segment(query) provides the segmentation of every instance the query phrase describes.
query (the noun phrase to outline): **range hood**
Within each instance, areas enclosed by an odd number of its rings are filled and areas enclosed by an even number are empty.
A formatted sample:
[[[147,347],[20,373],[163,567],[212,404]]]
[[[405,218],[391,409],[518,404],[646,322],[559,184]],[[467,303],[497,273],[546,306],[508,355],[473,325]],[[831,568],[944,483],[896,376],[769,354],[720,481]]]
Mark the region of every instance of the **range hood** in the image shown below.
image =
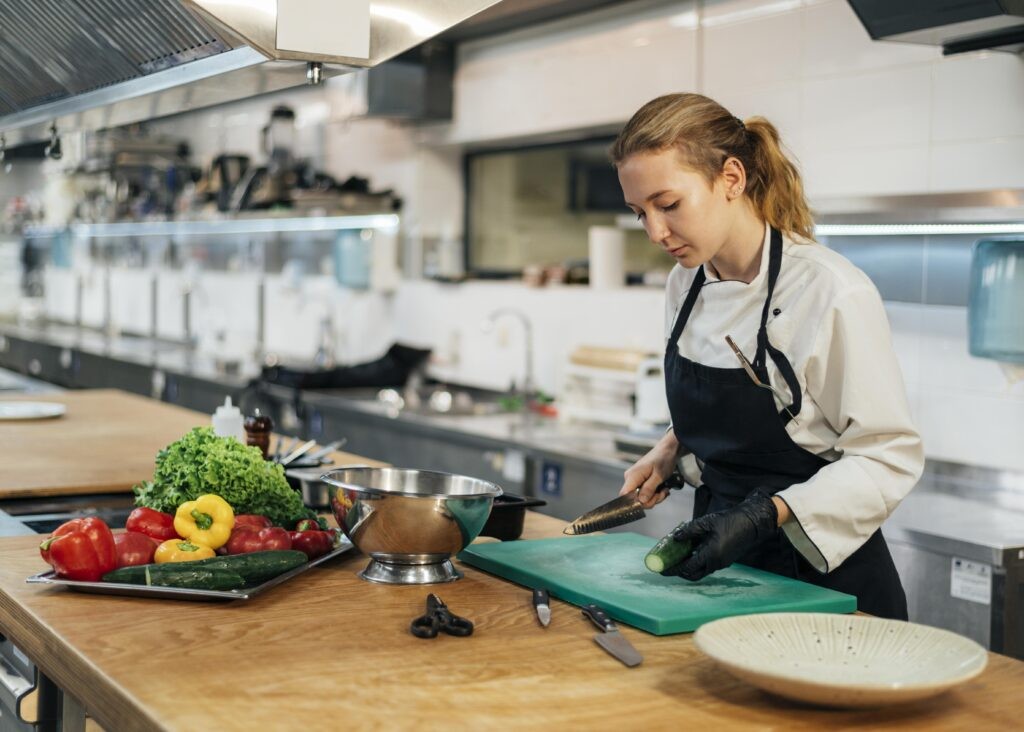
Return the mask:
[[[872,39],[908,42],[942,47],[944,55],[984,49],[994,49],[1018,53],[1024,50],[1024,0],[847,0]]]
[[[0,39],[0,144],[12,146],[69,131],[104,129],[274,91],[378,65],[496,4],[497,0],[0,0],[3,29]]]

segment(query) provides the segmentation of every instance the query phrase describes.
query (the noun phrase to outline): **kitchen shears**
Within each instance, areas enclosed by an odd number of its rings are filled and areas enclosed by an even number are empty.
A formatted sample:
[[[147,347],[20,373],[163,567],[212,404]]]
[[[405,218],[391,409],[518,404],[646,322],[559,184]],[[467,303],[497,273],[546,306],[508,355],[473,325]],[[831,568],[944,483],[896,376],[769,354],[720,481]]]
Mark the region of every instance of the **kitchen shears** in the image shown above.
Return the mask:
[[[410,631],[414,636],[421,638],[434,638],[441,632],[454,636],[461,637],[469,636],[473,633],[474,625],[470,620],[452,613],[441,599],[436,594],[430,593],[426,601],[426,613],[416,618],[411,622]]]

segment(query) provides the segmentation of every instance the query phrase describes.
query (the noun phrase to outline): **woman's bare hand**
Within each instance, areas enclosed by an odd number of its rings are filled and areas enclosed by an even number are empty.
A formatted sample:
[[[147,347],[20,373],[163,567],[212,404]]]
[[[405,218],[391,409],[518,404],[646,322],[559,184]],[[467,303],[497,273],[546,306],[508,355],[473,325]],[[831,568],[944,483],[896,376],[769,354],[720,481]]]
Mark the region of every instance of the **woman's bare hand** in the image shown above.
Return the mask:
[[[624,495],[639,489],[638,500],[645,509],[649,509],[667,498],[669,491],[656,492],[656,490],[674,471],[679,449],[679,444],[673,432],[669,431],[655,446],[624,473],[624,483],[618,495]]]

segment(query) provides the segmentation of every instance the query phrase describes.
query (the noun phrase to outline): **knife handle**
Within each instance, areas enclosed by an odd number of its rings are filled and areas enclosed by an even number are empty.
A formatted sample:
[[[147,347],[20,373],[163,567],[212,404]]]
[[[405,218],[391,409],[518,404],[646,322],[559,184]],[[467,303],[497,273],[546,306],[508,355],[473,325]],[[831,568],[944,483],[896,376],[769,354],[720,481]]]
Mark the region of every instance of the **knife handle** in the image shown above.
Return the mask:
[[[686,486],[685,480],[679,471],[673,471],[673,473],[657,487],[656,492],[672,489],[680,489]]]
[[[549,594],[547,590],[543,589],[533,589],[533,606],[549,605]]]
[[[617,626],[612,620],[601,608],[594,604],[589,604],[581,607],[582,614],[586,617],[604,632],[610,632],[616,630]]]

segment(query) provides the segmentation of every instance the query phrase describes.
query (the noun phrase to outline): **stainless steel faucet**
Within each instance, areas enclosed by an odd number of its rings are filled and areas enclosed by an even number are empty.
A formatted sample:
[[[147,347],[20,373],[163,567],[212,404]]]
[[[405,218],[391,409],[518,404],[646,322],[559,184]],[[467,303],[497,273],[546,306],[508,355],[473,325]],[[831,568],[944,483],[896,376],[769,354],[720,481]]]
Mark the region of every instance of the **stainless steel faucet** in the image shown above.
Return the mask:
[[[524,364],[523,379],[517,390],[528,398],[534,393],[533,356],[533,341],[532,324],[528,316],[520,310],[508,307],[497,309],[489,314],[484,324],[489,331],[499,319],[506,316],[515,318],[522,324],[524,332]]]

